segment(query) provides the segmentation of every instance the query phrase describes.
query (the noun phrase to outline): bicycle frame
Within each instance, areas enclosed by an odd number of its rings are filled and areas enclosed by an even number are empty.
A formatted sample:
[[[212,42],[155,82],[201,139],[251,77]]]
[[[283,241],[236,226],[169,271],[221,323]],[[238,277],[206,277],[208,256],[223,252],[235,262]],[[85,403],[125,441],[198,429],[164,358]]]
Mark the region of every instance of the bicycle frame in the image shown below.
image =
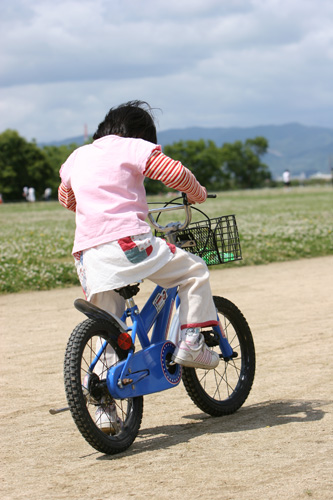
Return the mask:
[[[142,349],[136,352],[132,346],[129,350],[126,359],[109,368],[107,374],[106,381],[109,392],[116,399],[132,398],[162,391],[177,386],[180,382],[182,373],[181,366],[172,362],[172,355],[179,338],[179,322],[178,309],[180,302],[177,288],[165,289],[157,285],[153,292],[140,312],[132,297],[126,300],[127,309],[120,320],[121,324],[125,326],[126,317],[130,317],[133,325],[126,328],[126,332],[130,334],[133,347],[137,338]],[[212,328],[218,335],[223,359],[232,358],[233,351],[228,342],[221,327],[217,325]],[[105,341],[90,364],[88,372],[92,373],[96,364],[106,348],[107,342]],[[90,305],[89,316],[94,316],[94,306]],[[174,306],[176,306],[176,311],[171,321]],[[99,316],[98,308],[96,308],[96,316]],[[149,339],[150,329],[152,332]],[[106,319],[105,314],[102,319]],[[114,321],[114,317],[109,317]]]
[[[136,352],[131,348],[126,359],[109,369],[107,376],[107,388],[114,398],[122,398],[134,397],[161,391],[178,385],[181,379],[181,366],[171,363],[171,359],[175,346],[172,342],[166,339],[177,294],[177,288],[167,289],[157,286],[153,292],[140,313],[133,299],[126,300],[128,306],[122,318],[123,322],[129,316],[132,321],[132,326],[128,328],[134,345],[136,338],[140,342],[142,349]],[[151,338],[147,335],[152,328]]]
[[[106,380],[108,390],[114,399],[132,398],[158,392],[177,386],[180,382],[182,373],[181,366],[172,362],[172,355],[179,338],[179,320],[178,309],[180,302],[178,295],[178,288],[165,289],[157,285],[141,311],[140,312],[132,297],[126,300],[126,310],[121,319],[121,324],[125,326],[127,317],[131,317],[132,325],[125,329],[131,335],[133,347],[137,338],[142,348],[137,352],[131,347],[126,358],[108,369]],[[217,333],[222,357],[226,360],[232,358],[233,352],[220,324],[211,328]],[[189,205],[178,205],[170,210],[184,208],[187,218],[184,227],[189,223],[191,215]],[[97,354],[90,366],[91,373],[103,351],[106,347],[106,343]],[[180,223],[169,225],[167,239],[172,242],[172,228],[179,228]],[[150,218],[155,227],[161,228],[154,219]],[[173,309],[176,304],[176,312],[171,323]],[[159,210],[154,209],[150,212],[155,212]],[[150,338],[148,333],[152,330]]]

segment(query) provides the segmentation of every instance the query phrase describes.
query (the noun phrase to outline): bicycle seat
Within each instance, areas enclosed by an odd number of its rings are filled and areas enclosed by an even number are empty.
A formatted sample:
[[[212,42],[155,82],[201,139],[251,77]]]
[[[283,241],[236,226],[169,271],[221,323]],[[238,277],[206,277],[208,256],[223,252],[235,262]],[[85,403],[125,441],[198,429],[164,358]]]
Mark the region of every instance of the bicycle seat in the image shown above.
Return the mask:
[[[114,290],[125,299],[129,299],[136,295],[139,292],[140,288],[140,283],[135,283],[137,284],[128,285]]]

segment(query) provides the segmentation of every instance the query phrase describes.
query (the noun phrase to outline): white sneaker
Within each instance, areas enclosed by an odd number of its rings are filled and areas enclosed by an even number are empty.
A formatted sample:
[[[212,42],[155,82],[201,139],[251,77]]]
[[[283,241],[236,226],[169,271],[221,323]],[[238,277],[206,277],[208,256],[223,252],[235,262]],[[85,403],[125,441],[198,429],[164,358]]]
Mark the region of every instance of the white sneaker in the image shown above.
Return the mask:
[[[174,362],[183,366],[197,368],[212,369],[218,366],[220,359],[218,354],[208,348],[204,341],[204,337],[200,332],[200,328],[190,328],[185,331],[183,338],[176,347],[172,358]]]
[[[117,412],[115,403],[108,405],[103,405],[98,407],[95,414],[95,422],[98,428],[104,433],[113,435],[117,433],[121,430],[121,419],[117,416]]]

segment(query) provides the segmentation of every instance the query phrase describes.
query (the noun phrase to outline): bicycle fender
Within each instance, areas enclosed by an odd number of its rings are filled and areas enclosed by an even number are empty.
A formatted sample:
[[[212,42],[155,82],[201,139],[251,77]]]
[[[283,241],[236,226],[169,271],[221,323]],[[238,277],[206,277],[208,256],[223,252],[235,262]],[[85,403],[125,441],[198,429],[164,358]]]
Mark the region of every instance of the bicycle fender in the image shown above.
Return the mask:
[[[103,319],[108,321],[115,325],[121,332],[127,332],[128,328],[126,324],[115,315],[106,311],[105,311],[85,300],[80,298],[79,298],[74,301],[74,305],[76,309],[84,314],[91,319]]]

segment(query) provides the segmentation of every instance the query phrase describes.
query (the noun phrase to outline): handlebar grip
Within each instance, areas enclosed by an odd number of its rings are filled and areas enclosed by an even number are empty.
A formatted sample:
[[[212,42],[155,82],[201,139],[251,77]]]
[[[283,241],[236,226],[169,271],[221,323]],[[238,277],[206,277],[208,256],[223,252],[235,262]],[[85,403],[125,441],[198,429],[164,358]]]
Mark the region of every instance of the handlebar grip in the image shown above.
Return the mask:
[[[184,205],[187,205],[188,204],[188,200],[187,195],[186,193],[182,193],[183,201]],[[207,194],[207,199],[209,198],[213,199],[217,197],[217,195],[215,194]]]

